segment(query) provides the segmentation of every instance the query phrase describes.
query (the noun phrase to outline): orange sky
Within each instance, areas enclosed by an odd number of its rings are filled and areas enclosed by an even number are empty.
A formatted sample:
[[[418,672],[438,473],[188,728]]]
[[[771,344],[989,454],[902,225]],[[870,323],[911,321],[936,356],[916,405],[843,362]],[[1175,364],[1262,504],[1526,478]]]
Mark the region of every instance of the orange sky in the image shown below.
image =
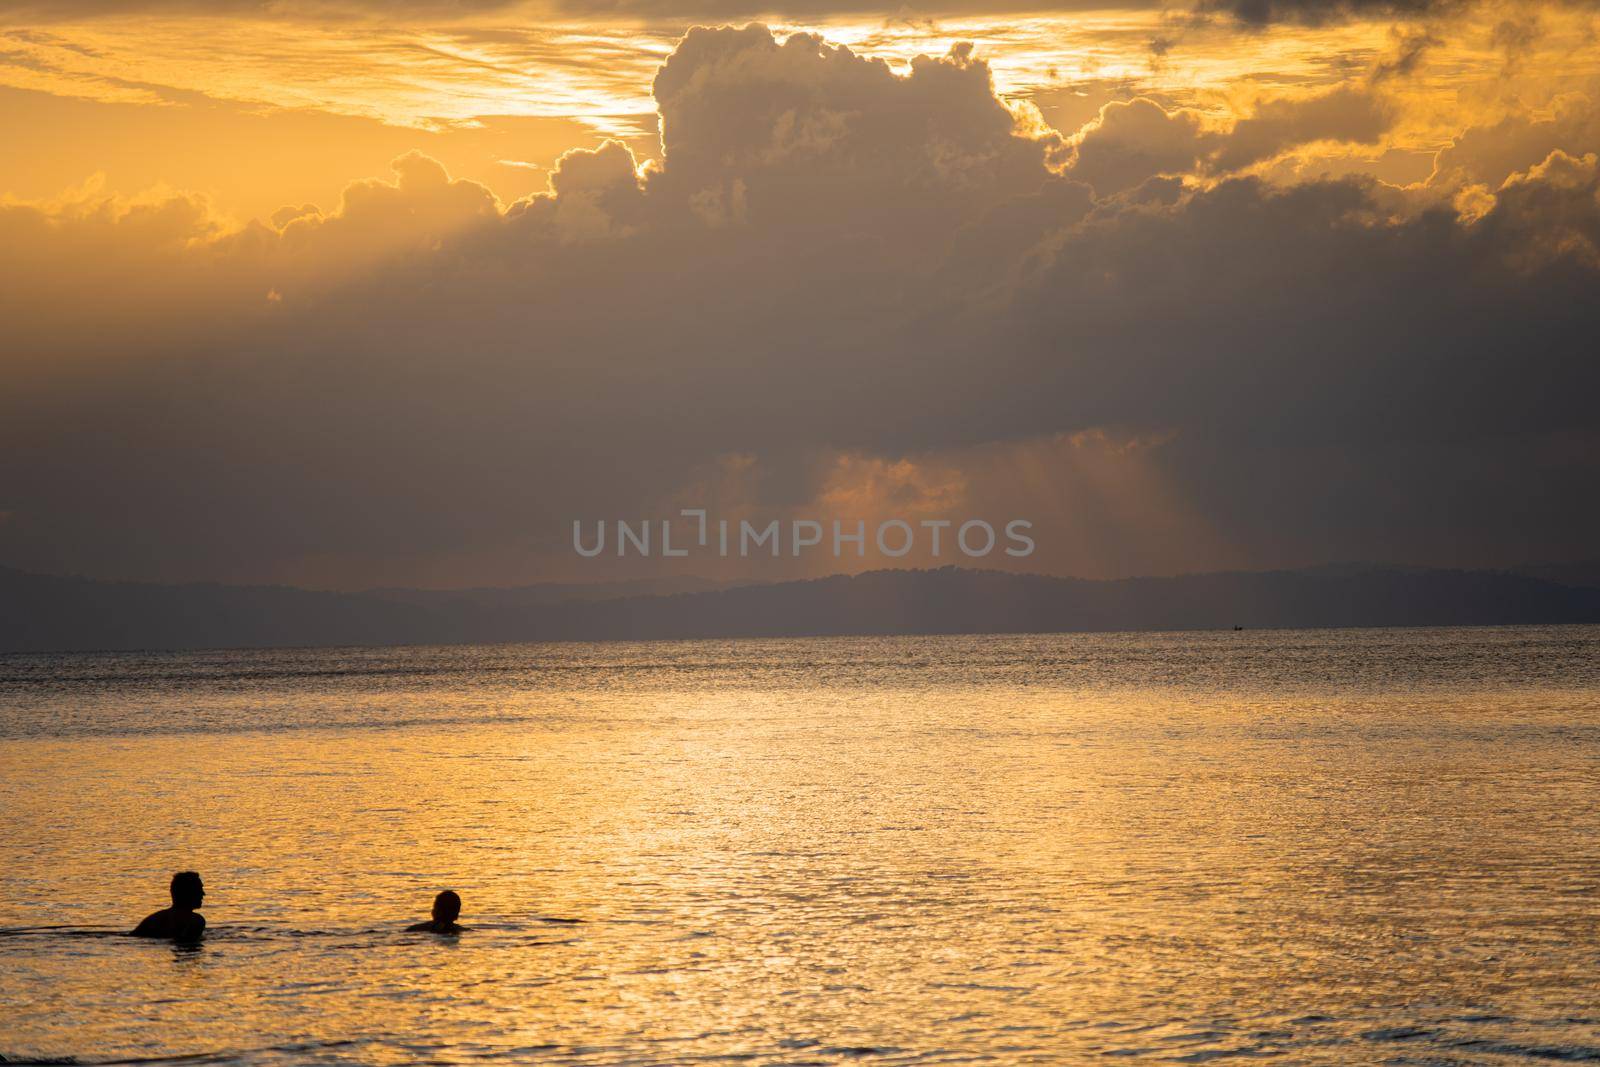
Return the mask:
[[[11,4],[0,15],[0,305],[10,334],[0,412],[0,564],[119,577],[443,585],[636,576],[579,568],[565,542],[572,519],[646,518],[713,501],[731,516],[974,514],[1039,523],[1041,552],[1026,568],[1098,576],[1362,559],[1478,565],[1570,557],[1600,536],[1594,481],[1590,299],[1600,281],[1600,46],[1590,4],[1412,0],[1213,0],[1198,7],[953,4],[910,16],[842,0],[762,10],[731,0],[617,2],[610,20],[560,2],[79,2]]]
[[[225,5],[221,15],[175,3],[106,8],[64,3],[0,14],[0,138],[23,149],[0,156],[0,192],[19,198],[47,198],[101,173],[103,190],[128,195],[163,186],[206,193],[220,210],[240,220],[308,202],[331,208],[348,180],[386,174],[388,160],[414,147],[442,161],[454,175],[485,183],[506,202],[544,189],[550,167],[563,151],[620,136],[642,157],[659,153],[650,78],[686,26],[706,18],[575,19],[527,4],[352,8],[291,4]],[[1427,177],[1433,153],[1469,127],[1517,113],[1549,114],[1563,93],[1584,92],[1600,74],[1600,55],[1587,9],[1495,4],[1419,25],[1376,19],[1247,27],[1219,14],[1207,20],[1149,7],[1015,14],[945,12],[920,19],[823,8],[802,21],[777,12],[764,16],[777,32],[809,30],[905,69],[915,54],[941,54],[965,40],[990,64],[1001,96],[1034,105],[1063,134],[1072,134],[1110,100],[1146,95],[1168,106],[1196,107],[1209,123],[1225,126],[1266,98],[1296,97],[1338,86],[1377,84],[1398,118],[1375,144],[1320,144],[1279,162],[1298,171],[1359,169],[1401,184]],[[1400,78],[1381,73],[1422,39],[1421,59]]]

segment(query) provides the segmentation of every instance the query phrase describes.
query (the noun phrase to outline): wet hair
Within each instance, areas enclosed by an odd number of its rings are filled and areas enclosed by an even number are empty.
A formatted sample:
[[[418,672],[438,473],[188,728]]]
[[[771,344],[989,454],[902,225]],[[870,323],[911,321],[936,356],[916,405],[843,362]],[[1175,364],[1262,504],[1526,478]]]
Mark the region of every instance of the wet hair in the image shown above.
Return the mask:
[[[173,875],[170,885],[170,892],[174,905],[184,901],[195,901],[203,893],[203,887],[200,875],[194,871],[180,871]]]
[[[453,922],[461,913],[461,901],[459,895],[451,890],[443,890],[436,895],[433,905],[433,913],[437,919],[447,922]]]

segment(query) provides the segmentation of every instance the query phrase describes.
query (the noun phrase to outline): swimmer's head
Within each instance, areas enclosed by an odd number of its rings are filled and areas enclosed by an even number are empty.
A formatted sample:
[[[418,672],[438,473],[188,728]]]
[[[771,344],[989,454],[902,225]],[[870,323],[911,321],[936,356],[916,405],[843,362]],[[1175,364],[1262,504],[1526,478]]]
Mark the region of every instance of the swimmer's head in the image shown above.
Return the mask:
[[[202,881],[198,873],[191,871],[182,871],[173,875],[170,886],[171,899],[175,907],[193,910],[200,908],[205,895]]]
[[[453,923],[459,917],[461,910],[461,900],[456,892],[449,890],[444,890],[436,895],[432,908],[432,914],[434,921],[442,923]]]

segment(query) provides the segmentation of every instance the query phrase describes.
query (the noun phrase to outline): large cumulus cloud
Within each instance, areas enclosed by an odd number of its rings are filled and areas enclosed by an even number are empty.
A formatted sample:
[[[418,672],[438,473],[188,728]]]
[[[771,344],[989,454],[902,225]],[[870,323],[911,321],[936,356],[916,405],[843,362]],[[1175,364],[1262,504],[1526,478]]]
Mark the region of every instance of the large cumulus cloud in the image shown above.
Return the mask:
[[[1370,87],[1341,86],[1315,94],[1267,99],[1223,129],[1214,127],[1193,109],[1163,107],[1159,102],[1143,97],[1109,103],[1073,137],[1067,169],[1072,177],[1087,183],[1103,196],[1134,187],[1150,178],[1165,175],[1222,176],[1275,158],[1292,149],[1323,140],[1372,145],[1393,125],[1393,106]]]
[[[16,564],[123,574],[361,582],[516,580],[550,572],[572,517],[637,516],[674,504],[732,456],[749,476],[740,506],[784,511],[925,485],[960,486],[975,507],[1137,515],[1147,553],[1117,557],[1122,571],[1247,562],[1212,549],[1245,544],[1265,563],[1374,554],[1467,563],[1559,555],[1600,533],[1594,496],[1596,279],[1596,147],[1580,122],[1472,173],[1483,180],[1409,192],[1358,179],[1280,185],[1236,172],[1309,140],[1367,140],[1389,120],[1381,100],[1360,89],[1261,105],[1224,128],[1146,101],[1116,106],[1070,139],[996,99],[985,66],[962,48],[903,74],[815,37],[753,28],[691,31],[656,77],[664,155],[645,167],[616,142],[563,158],[546,194],[508,205],[419,155],[399,159],[393,180],[356,183],[332,211],[300,206],[239,231],[225,228],[198,197],[173,194],[130,203],[86,188],[52,203],[0,205],[4,314],[20,338],[0,416],[0,553]],[[1489,156],[1464,137],[1440,174]]]

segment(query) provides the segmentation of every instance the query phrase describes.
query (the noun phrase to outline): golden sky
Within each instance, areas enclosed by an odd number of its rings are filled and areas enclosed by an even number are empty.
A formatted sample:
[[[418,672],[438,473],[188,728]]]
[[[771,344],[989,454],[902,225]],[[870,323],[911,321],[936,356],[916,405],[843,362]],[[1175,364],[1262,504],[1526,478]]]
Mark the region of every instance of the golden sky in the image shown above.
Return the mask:
[[[483,182],[506,202],[545,189],[549,169],[563,151],[618,136],[642,157],[659,154],[651,77],[690,24],[716,20],[689,16],[599,18],[532,5],[107,5],[60,3],[0,11],[0,84],[5,140],[24,149],[0,157],[0,190],[19,198],[47,198],[100,173],[104,190],[129,195],[160,186],[205,192],[221,211],[242,219],[310,201],[329,208],[351,179],[385,174],[389,159],[415,147],[444,162],[453,175]],[[801,20],[771,11],[762,16],[778,35],[807,30],[905,71],[916,54],[940,55],[964,41],[989,63],[1000,96],[1033,103],[1064,135],[1075,132],[1107,102],[1145,95],[1169,107],[1191,107],[1223,127],[1267,99],[1294,98],[1341,85],[1372,86],[1397,113],[1393,125],[1371,143],[1326,145],[1296,166],[1368,170],[1400,183],[1426,177],[1434,153],[1468,128],[1512,114],[1549,115],[1563,93],[1584,92],[1600,71],[1591,13],[1585,8],[1493,5],[1411,23],[1375,18],[1245,24],[1229,16],[1146,7],[1012,13],[943,11],[917,17],[823,7]]]
[[[442,585],[632,575],[578,573],[563,540],[573,518],[643,517],[698,503],[738,515],[978,513],[1044,525],[1034,569],[1093,576],[1372,559],[1474,566],[1573,557],[1600,539],[1592,347],[1600,272],[1600,48],[1591,4],[1431,0],[1213,0],[1197,7],[952,4],[917,10],[815,0],[771,10],[734,1],[184,3],[16,3],[0,9],[0,295],[10,340],[0,412],[0,564],[119,577]]]

